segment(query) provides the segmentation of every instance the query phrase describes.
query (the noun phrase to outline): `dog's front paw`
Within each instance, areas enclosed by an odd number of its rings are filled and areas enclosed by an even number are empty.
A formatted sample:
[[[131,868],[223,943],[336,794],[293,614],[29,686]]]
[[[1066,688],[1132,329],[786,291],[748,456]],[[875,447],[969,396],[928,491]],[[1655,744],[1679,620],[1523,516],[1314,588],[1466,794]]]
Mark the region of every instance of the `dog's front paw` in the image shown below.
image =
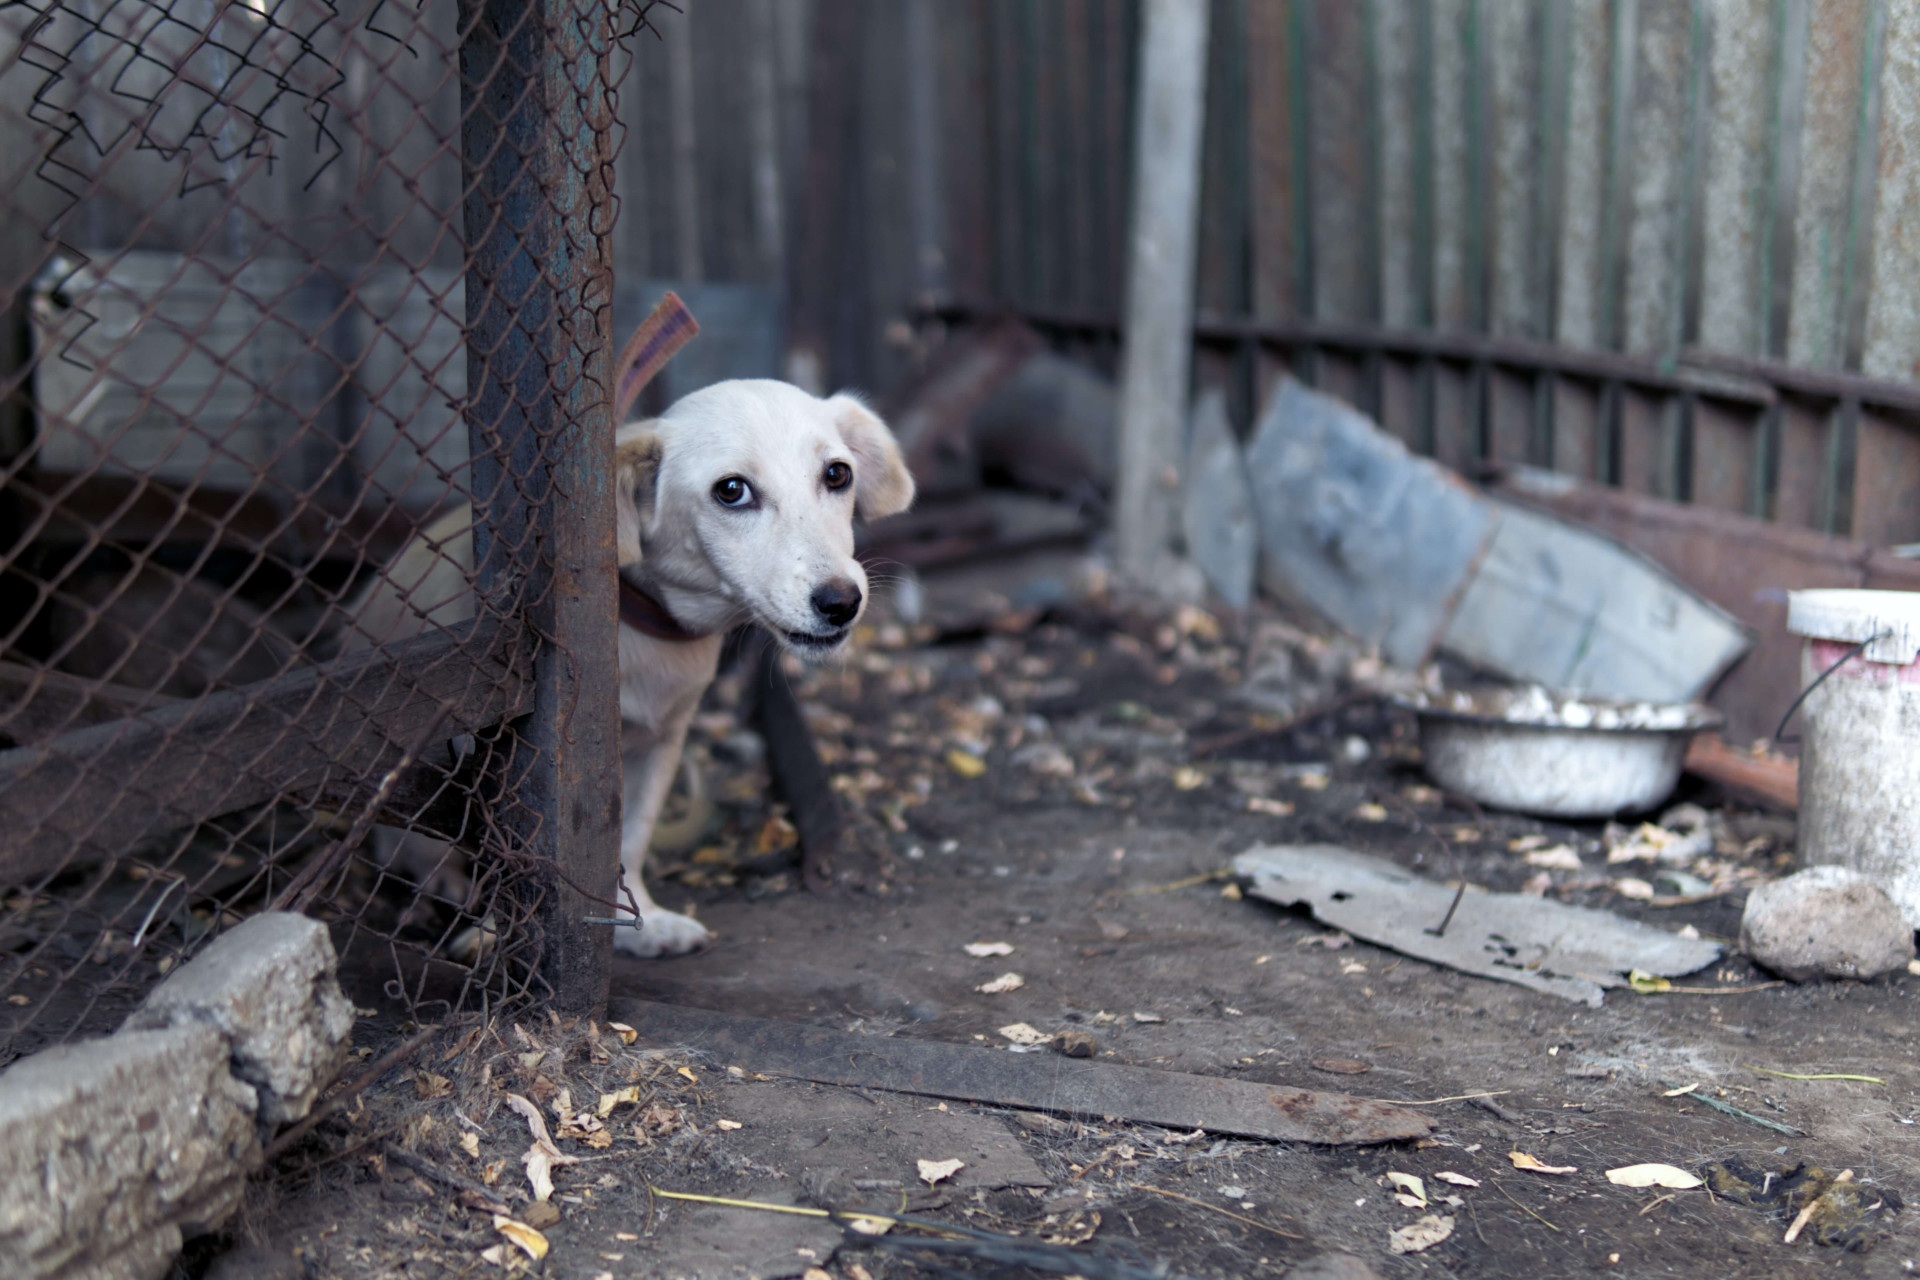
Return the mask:
[[[697,921],[688,916],[655,908],[644,912],[641,929],[622,927],[615,930],[614,944],[616,949],[630,955],[645,958],[691,953],[708,945],[714,940],[714,935]]]

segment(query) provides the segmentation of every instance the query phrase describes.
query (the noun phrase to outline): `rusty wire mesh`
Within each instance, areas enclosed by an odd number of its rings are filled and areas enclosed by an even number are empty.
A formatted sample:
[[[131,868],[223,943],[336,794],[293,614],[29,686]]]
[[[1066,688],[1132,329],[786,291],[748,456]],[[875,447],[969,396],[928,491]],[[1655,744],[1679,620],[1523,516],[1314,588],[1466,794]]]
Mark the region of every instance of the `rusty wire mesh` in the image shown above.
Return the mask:
[[[479,520],[485,572],[472,567],[476,516],[549,500],[558,435],[516,441],[501,429],[544,396],[574,408],[605,402],[604,320],[576,325],[553,313],[568,259],[604,257],[619,39],[645,25],[647,3],[343,0],[70,0],[0,6],[0,294],[8,301],[0,396],[0,1063],[80,1031],[110,1028],[158,979],[221,928],[269,906],[304,910],[331,923],[344,965],[415,1006],[539,994],[540,898],[555,891],[553,868],[529,865],[525,836],[549,815],[515,810],[516,781],[531,752],[512,718],[529,708],[528,672],[552,639],[537,622],[551,583],[533,522]],[[576,102],[529,102],[498,83],[471,36],[491,19],[502,68],[523,35],[587,49]],[[556,213],[569,243],[547,246],[523,297],[466,297],[486,244]],[[494,343],[477,342],[471,318],[492,314]],[[537,326],[561,331],[559,345],[523,340]],[[503,162],[518,203],[496,199]]]

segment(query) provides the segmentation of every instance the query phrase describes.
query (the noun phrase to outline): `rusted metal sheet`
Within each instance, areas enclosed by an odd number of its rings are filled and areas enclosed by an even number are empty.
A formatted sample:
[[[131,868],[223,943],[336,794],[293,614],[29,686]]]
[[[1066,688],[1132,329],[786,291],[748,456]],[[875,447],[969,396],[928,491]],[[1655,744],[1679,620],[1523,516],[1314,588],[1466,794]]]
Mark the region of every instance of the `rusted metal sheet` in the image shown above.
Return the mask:
[[[1732,513],[1749,514],[1755,509],[1759,479],[1757,467],[1762,419],[1754,410],[1705,397],[1697,398],[1692,407],[1691,430],[1692,449],[1690,499],[1695,504]]]
[[[1920,380],[1920,6],[1904,3],[1888,4],[1880,100],[1878,151],[1863,370],[1876,377]]]
[[[908,464],[922,493],[930,497],[977,487],[978,464],[968,432],[975,414],[1043,345],[1038,335],[1019,321],[1009,318],[950,340],[920,377],[901,391],[889,406],[889,417]]]
[[[1019,1055],[974,1046],[851,1033],[784,1022],[628,999],[615,999],[612,1011],[654,1045],[689,1048],[749,1071],[852,1088],[866,1088],[1092,1118],[1109,1117],[1180,1130],[1325,1145],[1369,1145],[1424,1137],[1433,1127],[1423,1115],[1404,1107],[1361,1097],[1045,1055]]]
[[[1827,530],[1831,516],[1831,456],[1834,409],[1830,402],[1810,401],[1797,396],[1783,396],[1777,413],[1774,443],[1776,466],[1772,519],[1789,527]]]
[[[1786,354],[1795,364],[1839,368],[1846,358],[1846,314],[1853,264],[1849,256],[1849,239],[1859,233],[1852,219],[1857,139],[1871,6],[1855,0],[1807,0],[1801,20],[1806,24],[1805,84],[1798,152],[1798,189],[1792,237],[1794,246],[1791,305]]]
[[[1301,61],[1288,2],[1268,0],[1249,5],[1247,33],[1249,64],[1259,70],[1248,81],[1251,152],[1253,298],[1255,315],[1273,318],[1302,314],[1306,305],[1301,278],[1300,163],[1295,137],[1305,126],[1295,118],[1301,104],[1292,90],[1290,69]]]

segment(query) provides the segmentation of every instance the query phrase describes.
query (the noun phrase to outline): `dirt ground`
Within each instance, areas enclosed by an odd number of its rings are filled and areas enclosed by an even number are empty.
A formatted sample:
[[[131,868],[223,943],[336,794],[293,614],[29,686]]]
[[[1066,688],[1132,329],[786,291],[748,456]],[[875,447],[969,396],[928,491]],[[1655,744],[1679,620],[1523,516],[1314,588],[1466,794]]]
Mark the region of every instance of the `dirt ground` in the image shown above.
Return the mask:
[[[692,907],[720,936],[712,950],[682,960],[617,963],[615,994],[852,1031],[1008,1050],[1008,1025],[1089,1031],[1103,1061],[1420,1103],[1436,1131],[1421,1142],[1345,1149],[1223,1139],[776,1080],[608,1029],[538,1020],[463,1022],[278,1163],[230,1237],[202,1244],[187,1271],[218,1276],[488,1275],[532,1265],[493,1229],[489,1209],[379,1153],[392,1143],[524,1210],[529,1125],[504,1102],[515,1091],[538,1102],[549,1122],[631,1084],[636,1099],[554,1141],[581,1162],[558,1167],[545,1276],[783,1276],[815,1267],[848,1280],[940,1274],[928,1260],[848,1245],[822,1220],[664,1199],[655,1190],[897,1212],[1071,1243],[1171,1276],[1276,1276],[1328,1250],[1352,1252],[1382,1276],[1898,1275],[1912,1271],[1920,1245],[1897,1197],[1920,1187],[1920,1075],[1911,1062],[1917,978],[1805,986],[1780,985],[1736,955],[1658,995],[1612,990],[1600,1010],[1403,958],[1247,896],[1221,873],[1232,856],[1258,843],[1330,842],[1385,857],[1437,880],[1536,893],[1726,940],[1736,933],[1746,887],[1791,867],[1791,823],[1687,793],[1714,814],[1715,849],[1669,886],[1645,863],[1608,864],[1600,824],[1561,825],[1477,810],[1436,793],[1419,774],[1413,723],[1367,691],[1391,679],[1363,655],[1266,614],[1230,625],[1085,607],[932,638],[881,625],[851,661],[804,679],[817,733],[855,822],[833,893],[798,893],[790,838],[722,684],[695,734],[721,799],[715,827],[668,875],[661,902]],[[1766,1173],[1851,1170],[1864,1218],[1819,1216],[1792,1246],[1782,1242],[1792,1211],[1719,1193],[1615,1187],[1604,1171],[1653,1161],[1697,1171],[1719,1161]],[[1421,1252],[1390,1254],[1389,1234],[1432,1213],[1452,1218],[1451,1235]],[[1565,843],[1580,855],[1581,871],[1528,866],[1522,851]],[[1398,1203],[1388,1172],[1422,1177],[1429,1208]],[[963,1172],[929,1187],[915,1162],[958,1157]],[[1706,1097],[1802,1132],[1795,1137],[1708,1107]],[[1761,1070],[1874,1076],[1883,1082],[1790,1079]],[[1039,1274],[948,1259],[951,1274]],[[387,1009],[363,1029],[370,1049],[397,1018]],[[1008,971],[1025,984],[996,995],[978,989]],[[1010,943],[1010,955],[973,958],[964,946]],[[1571,1173],[1516,1169],[1514,1151]]]

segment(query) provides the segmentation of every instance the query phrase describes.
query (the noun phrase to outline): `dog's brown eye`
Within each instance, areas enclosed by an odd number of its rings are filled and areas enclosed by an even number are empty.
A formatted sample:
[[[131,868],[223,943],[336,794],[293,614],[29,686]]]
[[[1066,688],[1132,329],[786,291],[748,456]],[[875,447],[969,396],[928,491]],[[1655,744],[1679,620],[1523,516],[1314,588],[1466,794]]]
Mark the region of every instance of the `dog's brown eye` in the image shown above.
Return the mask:
[[[836,491],[844,489],[852,482],[853,476],[851,467],[843,462],[835,462],[828,465],[824,474],[824,480],[828,489]]]
[[[737,476],[732,476],[717,482],[712,491],[714,497],[722,506],[735,507],[743,506],[751,501],[753,494],[751,488],[745,480]]]

